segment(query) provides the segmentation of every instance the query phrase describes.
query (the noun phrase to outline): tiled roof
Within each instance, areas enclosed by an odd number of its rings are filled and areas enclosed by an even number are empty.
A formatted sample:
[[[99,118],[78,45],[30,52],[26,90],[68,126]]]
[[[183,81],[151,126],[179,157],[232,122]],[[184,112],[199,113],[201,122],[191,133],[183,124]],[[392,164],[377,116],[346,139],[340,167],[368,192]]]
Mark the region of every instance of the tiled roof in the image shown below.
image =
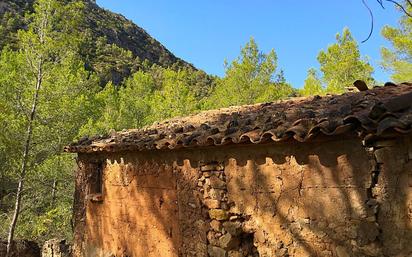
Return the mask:
[[[217,146],[228,144],[257,144],[272,141],[276,142],[290,140],[304,142],[312,139],[320,134],[331,136],[340,135],[350,132],[357,132],[359,136],[368,137],[381,135],[385,132],[408,133],[412,131],[412,83],[404,83],[397,85],[388,82],[384,87],[378,87],[362,92],[353,92],[337,95],[320,97],[296,98],[290,100],[251,105],[233,107],[203,112],[188,117],[171,119],[142,129],[134,129],[91,138],[84,138],[66,147],[64,151],[87,153],[102,151],[108,152],[134,150],[144,151],[190,147]]]

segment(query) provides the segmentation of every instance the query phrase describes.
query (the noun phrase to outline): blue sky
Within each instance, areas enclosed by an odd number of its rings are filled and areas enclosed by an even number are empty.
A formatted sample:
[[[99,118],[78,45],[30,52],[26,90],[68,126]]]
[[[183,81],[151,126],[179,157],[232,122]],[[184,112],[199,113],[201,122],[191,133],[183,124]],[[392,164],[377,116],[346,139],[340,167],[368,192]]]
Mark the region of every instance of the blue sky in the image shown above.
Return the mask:
[[[318,64],[316,59],[318,52],[334,42],[336,33],[341,32],[345,26],[350,28],[354,36],[359,42],[366,38],[370,28],[370,17],[361,0],[322,0],[302,1],[258,0],[254,1],[246,0],[173,0],[124,0],[120,1],[110,0],[96,0],[99,5],[114,12],[122,14],[144,29],[176,55],[211,74],[222,76],[224,72],[224,60],[232,60],[238,56],[242,46],[253,36],[262,52],[267,52],[273,48],[277,52],[279,67],[285,71],[286,78],[295,87],[302,87],[307,71],[311,66],[317,68]],[[380,35],[381,28],[386,24],[397,26],[400,14],[389,2],[385,3],[386,9],[382,10],[376,0],[367,0],[375,15],[375,31],[371,38],[366,43],[360,44],[361,54],[369,57],[371,63],[375,68],[374,77],[379,81],[388,81],[390,75],[380,68],[380,47],[385,46],[391,46]]]

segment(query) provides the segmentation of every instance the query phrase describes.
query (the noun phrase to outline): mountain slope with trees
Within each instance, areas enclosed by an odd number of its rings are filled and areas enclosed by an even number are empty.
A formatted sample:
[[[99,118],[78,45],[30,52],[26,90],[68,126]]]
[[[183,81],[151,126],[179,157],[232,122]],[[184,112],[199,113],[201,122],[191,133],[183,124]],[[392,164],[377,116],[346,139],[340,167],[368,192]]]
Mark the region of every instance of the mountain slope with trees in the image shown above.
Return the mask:
[[[82,47],[83,59],[88,67],[98,73],[103,80],[102,85],[110,81],[116,84],[120,84],[122,80],[141,67],[141,64],[145,61],[150,64],[156,64],[162,67],[175,67],[176,69],[184,67],[196,70],[194,66],[177,57],[159,42],[152,37],[143,29],[121,15],[111,12],[100,7],[91,0],[81,0],[84,4],[84,21],[79,25],[85,36],[90,38]],[[8,44],[16,48],[16,34],[17,30],[26,28],[29,22],[24,14],[33,12],[33,6],[34,0],[0,0],[0,34],[5,36],[0,38],[0,49]],[[74,0],[64,0],[65,4]]]

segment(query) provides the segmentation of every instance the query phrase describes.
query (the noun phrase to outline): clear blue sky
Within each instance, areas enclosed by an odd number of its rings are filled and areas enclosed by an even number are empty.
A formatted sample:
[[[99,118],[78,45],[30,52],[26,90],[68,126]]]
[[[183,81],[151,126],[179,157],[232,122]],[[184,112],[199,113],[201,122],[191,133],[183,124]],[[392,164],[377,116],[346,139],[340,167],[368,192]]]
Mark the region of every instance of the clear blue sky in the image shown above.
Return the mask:
[[[242,46],[253,36],[262,51],[267,52],[273,48],[277,52],[279,67],[283,69],[287,80],[292,83],[294,87],[301,87],[306,76],[307,70],[311,67],[319,67],[316,58],[319,51],[335,41],[335,35],[346,26],[350,28],[354,36],[359,42],[366,38],[370,28],[370,17],[361,0],[320,0],[302,1],[258,0],[254,1],[246,0],[155,0],[96,0],[99,5],[114,12],[122,14],[144,29],[176,55],[211,74],[222,76],[224,72],[223,59],[232,60],[238,56]],[[386,24],[396,26],[401,14],[388,2],[385,10],[381,9],[376,0],[367,0],[375,15],[375,30],[370,40],[360,46],[362,55],[367,55],[375,69],[374,77],[379,81],[388,81],[390,75],[380,68],[380,47],[385,46],[390,46],[380,35],[381,28]]]

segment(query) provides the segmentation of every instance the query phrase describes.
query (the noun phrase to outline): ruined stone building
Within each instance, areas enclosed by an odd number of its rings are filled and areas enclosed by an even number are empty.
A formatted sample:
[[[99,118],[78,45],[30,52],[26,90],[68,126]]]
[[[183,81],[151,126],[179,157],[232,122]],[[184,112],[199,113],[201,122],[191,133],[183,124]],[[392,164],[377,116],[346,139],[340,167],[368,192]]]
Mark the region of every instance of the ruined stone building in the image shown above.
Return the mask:
[[[144,129],[130,130],[82,140],[67,147],[66,151],[78,154],[74,211],[75,231],[75,256],[157,257],[188,256],[237,256],[332,256],[336,257],[363,256],[412,256],[412,84],[407,83],[396,85],[389,83],[385,87],[335,96],[300,98],[278,102],[227,108],[163,122]]]

